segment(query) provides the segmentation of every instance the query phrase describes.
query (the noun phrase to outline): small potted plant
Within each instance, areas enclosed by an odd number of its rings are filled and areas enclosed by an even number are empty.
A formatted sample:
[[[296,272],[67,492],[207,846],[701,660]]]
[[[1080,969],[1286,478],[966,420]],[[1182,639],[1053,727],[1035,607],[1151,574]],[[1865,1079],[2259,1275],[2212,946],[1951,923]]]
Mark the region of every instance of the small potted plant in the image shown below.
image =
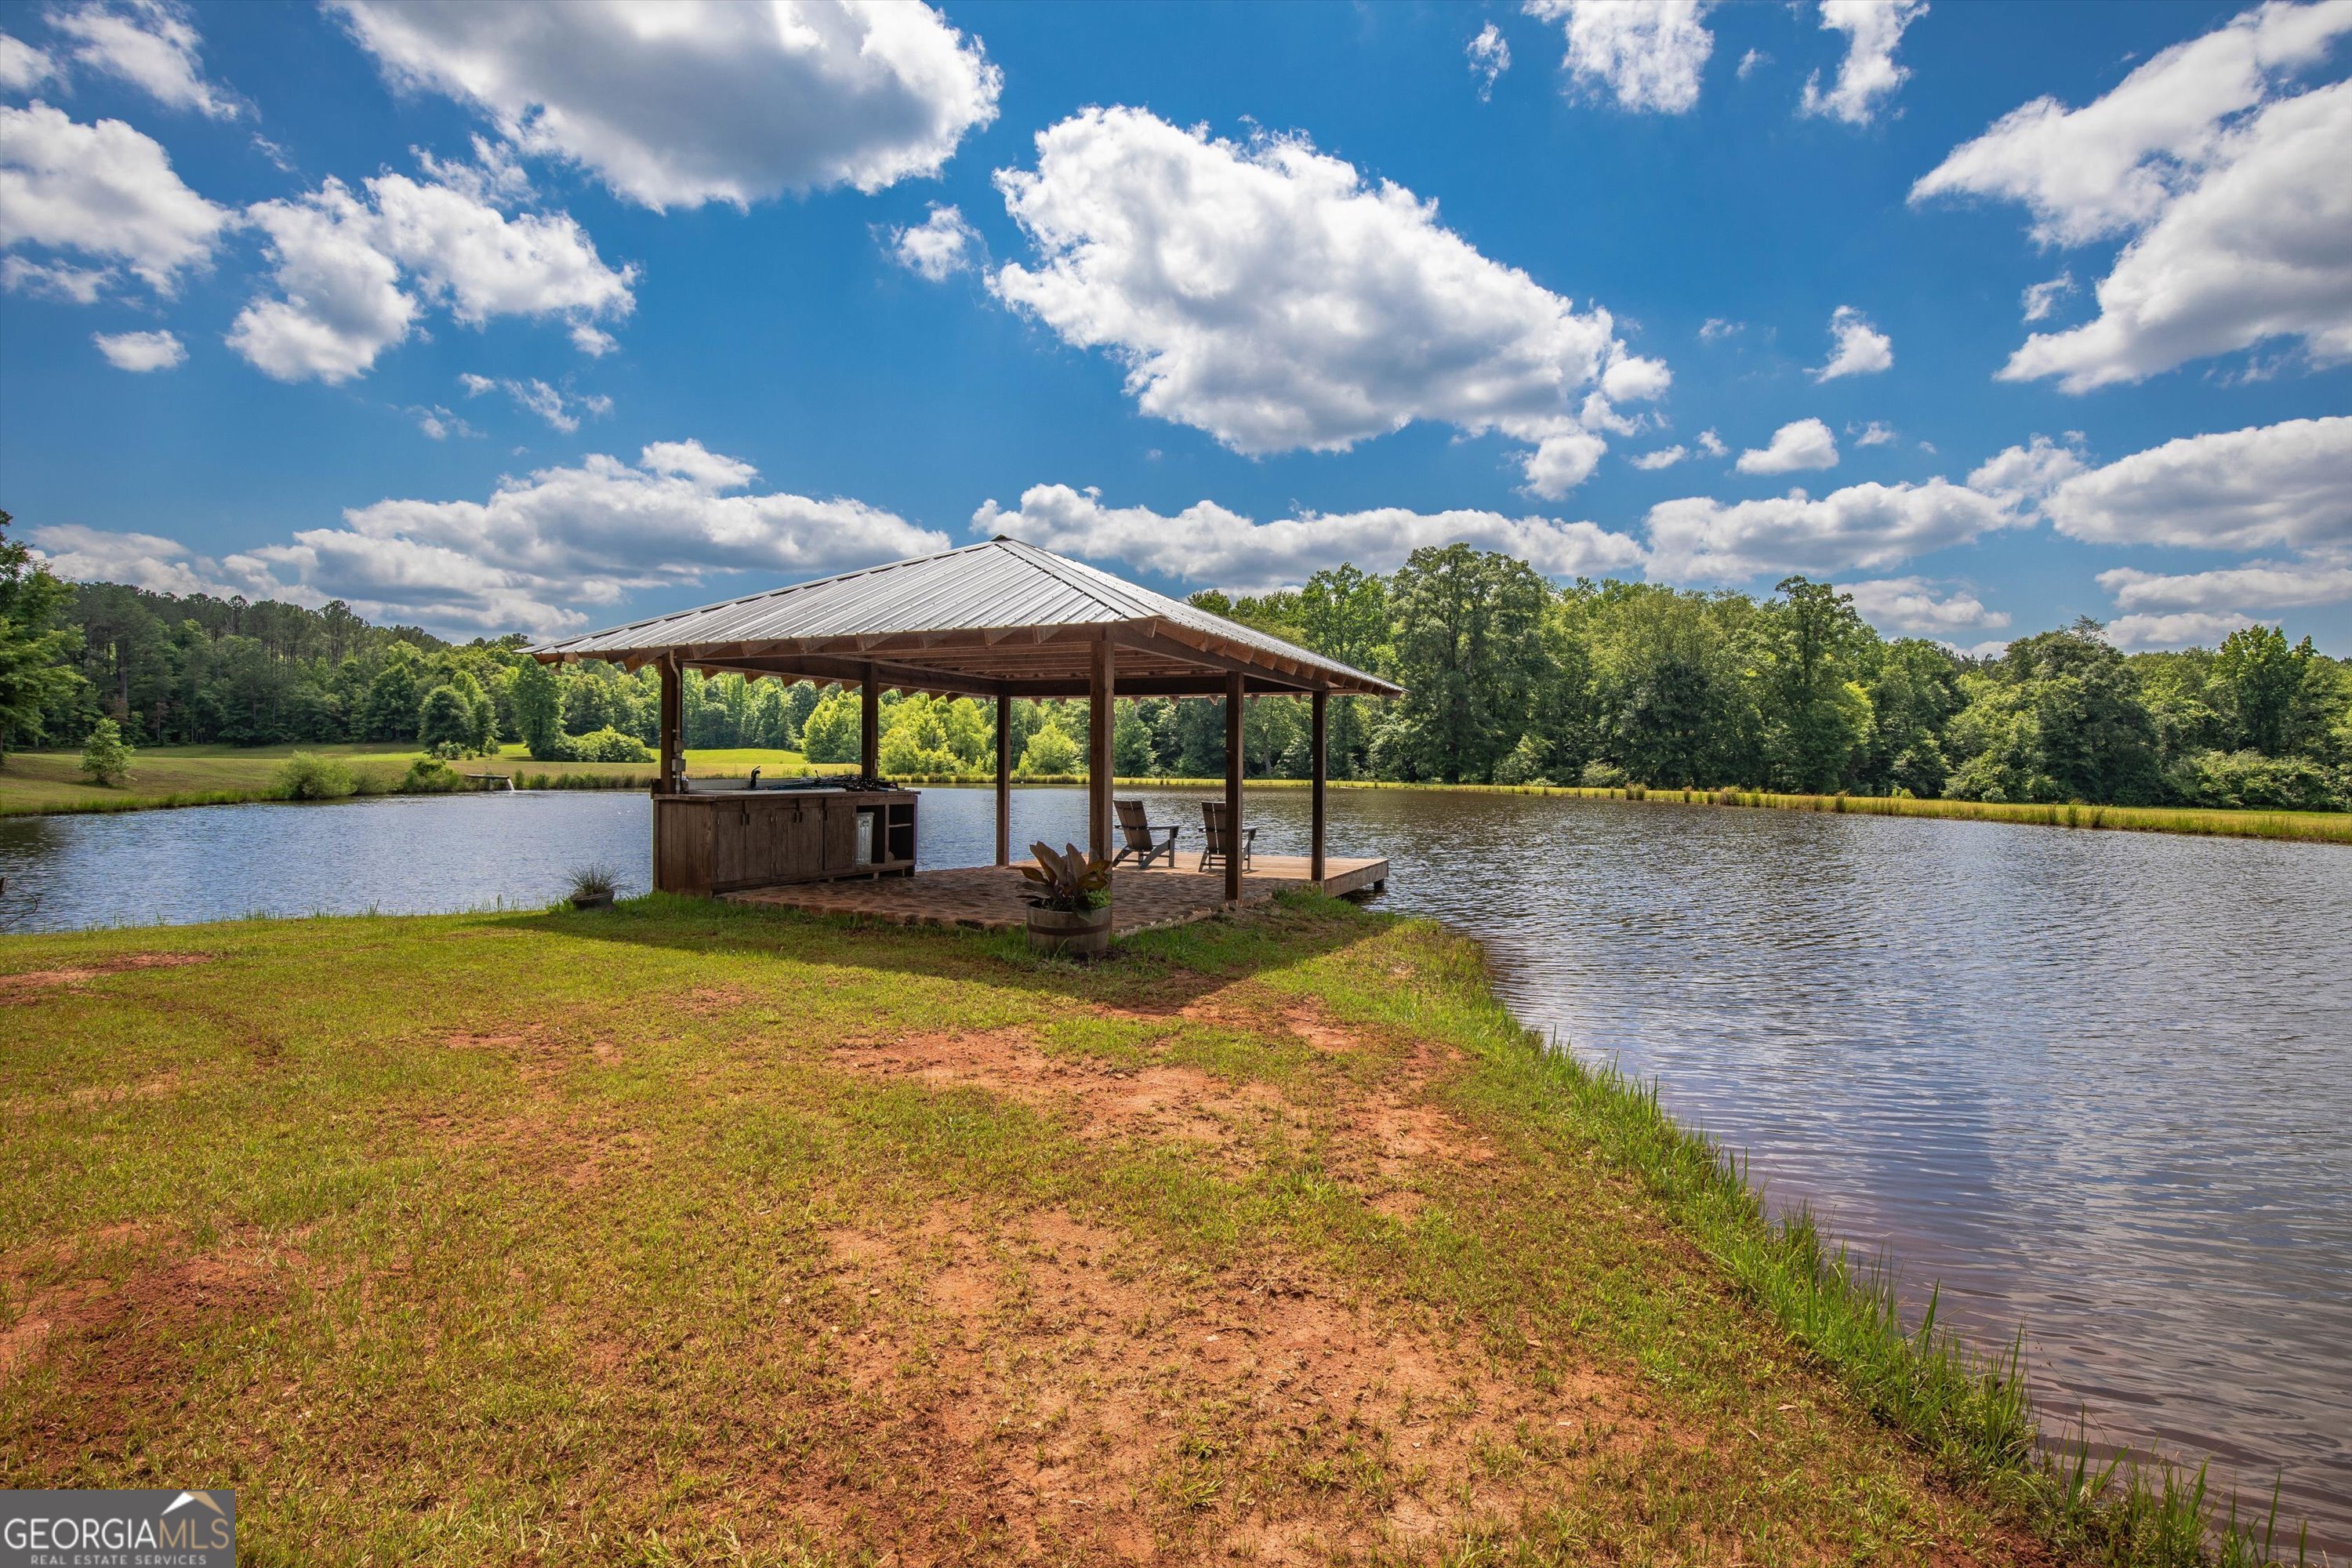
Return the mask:
[[[1020,868],[1029,884],[1027,932],[1034,952],[1096,958],[1108,952],[1111,933],[1111,863],[1087,856],[1073,844],[1058,852],[1041,841],[1031,846],[1035,863]]]
[[[611,868],[599,864],[582,868],[572,872],[569,898],[575,910],[588,910],[607,907],[614,902],[617,875]]]

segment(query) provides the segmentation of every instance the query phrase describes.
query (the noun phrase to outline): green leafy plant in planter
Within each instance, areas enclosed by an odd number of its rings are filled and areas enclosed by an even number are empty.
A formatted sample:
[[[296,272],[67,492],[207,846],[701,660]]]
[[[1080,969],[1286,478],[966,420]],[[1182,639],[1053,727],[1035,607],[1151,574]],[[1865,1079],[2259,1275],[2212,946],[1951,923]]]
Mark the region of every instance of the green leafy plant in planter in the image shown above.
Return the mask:
[[[1101,956],[1108,951],[1111,930],[1111,864],[1069,845],[1058,852],[1041,840],[1031,847],[1035,864],[1020,867],[1028,886],[1029,914],[1027,927],[1031,947],[1037,952],[1083,957]]]
[[[569,899],[575,908],[583,910],[605,907],[613,902],[616,891],[617,873],[611,868],[598,863],[576,868],[571,875]]]

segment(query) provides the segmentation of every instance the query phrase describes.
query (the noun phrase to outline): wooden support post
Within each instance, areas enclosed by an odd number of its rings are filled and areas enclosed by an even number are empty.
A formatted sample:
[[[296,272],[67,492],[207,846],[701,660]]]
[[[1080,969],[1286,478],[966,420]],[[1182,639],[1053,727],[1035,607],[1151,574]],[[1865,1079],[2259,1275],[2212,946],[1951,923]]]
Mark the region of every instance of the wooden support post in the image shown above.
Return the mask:
[[[1108,861],[1112,858],[1114,685],[1115,670],[1115,646],[1106,633],[1095,642],[1089,690],[1088,803],[1091,857]]]
[[[1311,695],[1311,784],[1310,880],[1319,891],[1326,875],[1326,805],[1328,773],[1327,755],[1328,692],[1318,689]]]
[[[873,667],[869,664],[865,667],[862,686],[861,738],[861,769],[864,776],[870,779],[878,776],[879,689]]]
[[[1244,749],[1244,676],[1236,670],[1227,676],[1225,726],[1226,747],[1225,799],[1228,835],[1224,865],[1224,899],[1229,904],[1240,902],[1244,836],[1243,804]]]
[[[996,813],[996,865],[1010,866],[1010,826],[1013,698],[1008,694],[1000,692],[996,701],[995,767]]]
[[[683,793],[682,699],[682,676],[674,657],[664,657],[659,666],[660,710],[658,729],[659,774],[655,793],[664,795]]]

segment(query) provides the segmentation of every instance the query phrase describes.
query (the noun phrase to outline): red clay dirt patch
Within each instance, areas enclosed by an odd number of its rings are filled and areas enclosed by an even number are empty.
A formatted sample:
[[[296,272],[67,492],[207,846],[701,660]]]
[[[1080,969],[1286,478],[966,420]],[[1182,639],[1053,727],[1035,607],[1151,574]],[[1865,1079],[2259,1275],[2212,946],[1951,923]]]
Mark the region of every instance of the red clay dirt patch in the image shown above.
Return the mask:
[[[213,955],[205,953],[166,952],[145,952],[122,955],[85,964],[55,969],[0,974],[0,1001],[31,1000],[41,991],[79,984],[107,974],[135,970],[184,966],[212,963]]]
[[[1082,1141],[1121,1136],[1212,1149],[1234,1171],[1254,1167],[1248,1150],[1273,1130],[1318,1131],[1328,1137],[1331,1167],[1389,1217],[1409,1221],[1421,1208],[1420,1197],[1401,1188],[1417,1172],[1479,1165],[1494,1157],[1488,1142],[1450,1111],[1418,1097],[1425,1087],[1460,1060],[1443,1047],[1417,1041],[1380,1089],[1344,1092],[1328,1104],[1302,1108],[1266,1083],[1234,1084],[1194,1068],[1162,1062],[1129,1068],[1076,1055],[1047,1055],[1020,1026],[992,1031],[929,1033],[836,1047],[832,1060],[864,1075],[913,1079],[932,1088],[974,1088],[1064,1117]],[[1307,1009],[1283,1014],[1286,1026],[1327,1054],[1364,1048],[1359,1038]],[[1227,1005],[1197,1010],[1199,1019],[1261,1026]]]
[[[1269,1563],[1426,1549],[1478,1520],[1508,1520],[1574,1475],[1578,1458],[1674,1443],[1630,1382],[1585,1373],[1564,1377],[1549,1394],[1406,1321],[1380,1314],[1294,1262],[1202,1278],[1140,1239],[1057,1207],[995,1222],[960,1205],[936,1209],[906,1233],[843,1228],[827,1236],[844,1321],[826,1332],[849,1397],[887,1426],[873,1436],[887,1447],[919,1433],[936,1470],[932,1508],[998,1522],[1002,1560],[1197,1560],[1236,1553]],[[865,1510],[864,1545],[936,1561],[938,1520],[898,1498]],[[793,1499],[802,1523],[837,1530],[848,1500],[836,1493]],[[1492,1462],[1505,1449],[1531,1462],[1511,1474]]]
[[[1126,1069],[1079,1057],[1046,1055],[1023,1028],[982,1032],[916,1034],[882,1043],[842,1046],[834,1051],[833,1060],[863,1075],[912,1079],[932,1088],[972,1088],[1068,1117],[1081,1139],[1123,1136],[1153,1138],[1224,1151],[1292,1112],[1281,1095],[1264,1084],[1235,1086],[1192,1067],[1161,1063]]]
[[[0,1388],[6,1385],[17,1370],[37,1356],[52,1334],[62,1324],[68,1327],[85,1319],[93,1300],[103,1293],[103,1287],[96,1281],[82,1280],[32,1292],[20,1303],[11,1303],[16,1313],[11,1325],[0,1332]]]
[[[152,1260],[120,1279],[100,1277],[88,1267],[94,1240],[131,1236],[142,1227],[123,1225],[90,1238],[63,1268],[64,1278],[44,1286],[25,1286],[17,1270],[5,1286],[16,1313],[0,1362],[0,1383],[11,1381],[42,1357],[65,1358],[63,1407],[77,1414],[52,1435],[70,1443],[87,1442],[96,1434],[126,1430],[133,1406],[151,1406],[183,1380],[190,1343],[230,1325],[268,1316],[277,1311],[292,1280],[309,1268],[299,1248],[248,1230],[226,1235],[209,1250]]]
[[[1361,1049],[1364,1042],[1353,1031],[1334,1023],[1318,1008],[1302,1005],[1289,1008],[1281,1015],[1288,1029],[1316,1049],[1329,1054],[1351,1053]]]

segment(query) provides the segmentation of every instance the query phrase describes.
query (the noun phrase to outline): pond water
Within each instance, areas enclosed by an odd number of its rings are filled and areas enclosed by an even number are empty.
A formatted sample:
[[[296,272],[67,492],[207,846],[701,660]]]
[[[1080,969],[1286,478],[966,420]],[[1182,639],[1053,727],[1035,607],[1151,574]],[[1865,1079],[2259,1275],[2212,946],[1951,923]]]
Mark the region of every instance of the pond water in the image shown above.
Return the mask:
[[[1662,1087],[1670,1109],[1741,1151],[1778,1202],[1811,1202],[1838,1237],[1898,1260],[1910,1299],[1940,1280],[1945,1307],[1990,1345],[2023,1326],[2040,1400],[2055,1415],[2088,1409],[2094,1432],[2216,1461],[2215,1479],[2263,1496],[2284,1476],[2283,1515],[2310,1518],[2315,1544],[2352,1545],[2352,851],[2340,847],[1939,821],[1421,792],[1345,790],[1330,801],[1334,853],[1385,852],[1394,863],[1384,907],[1438,915],[1487,942],[1506,995],[1527,1023]],[[310,912],[413,912],[548,902],[572,867],[599,858],[618,867],[625,893],[648,885],[649,803],[641,795],[583,791],[0,820],[0,920],[18,930]],[[993,852],[990,792],[929,789],[923,794],[925,865],[982,864]],[[1014,839],[1084,837],[1078,791],[1017,791]],[[1250,797],[1262,849],[1304,852],[1305,793],[1265,789]],[[1177,795],[1154,816],[1197,826],[1196,795]]]

